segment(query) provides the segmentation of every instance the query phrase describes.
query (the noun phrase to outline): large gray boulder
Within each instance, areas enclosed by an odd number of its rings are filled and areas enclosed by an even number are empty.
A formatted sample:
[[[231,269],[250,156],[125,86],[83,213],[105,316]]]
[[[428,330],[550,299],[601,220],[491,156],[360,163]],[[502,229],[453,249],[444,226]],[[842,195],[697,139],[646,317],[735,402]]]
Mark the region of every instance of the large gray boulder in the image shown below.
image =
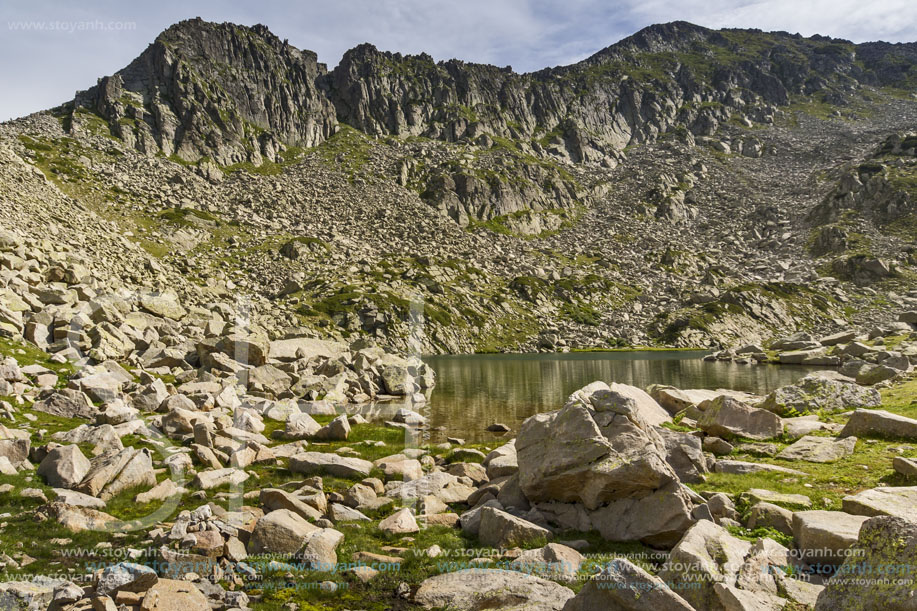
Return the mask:
[[[40,394],[37,401],[32,405],[32,410],[66,418],[82,418],[91,419],[95,417],[97,411],[85,394],[78,390],[70,389],[52,390],[48,389]]]
[[[44,477],[47,484],[52,487],[71,489],[81,482],[91,467],[91,463],[82,453],[77,445],[69,445],[67,446],[59,446],[51,450],[40,463],[37,471],[38,475]]]
[[[914,581],[917,577],[917,523],[892,516],[870,518],[863,524],[854,548],[818,597],[814,611],[871,611],[876,610],[903,611],[917,608],[917,591],[914,587]]]
[[[280,554],[292,554],[301,549],[309,536],[320,529],[289,509],[279,509],[266,514],[257,521],[249,539],[247,550],[249,554],[275,553]]]
[[[96,588],[96,594],[104,596],[108,596],[120,591],[131,592],[144,592],[154,585],[159,579],[155,570],[144,565],[127,562],[122,562],[104,568],[99,576]]]
[[[453,572],[448,572],[423,580],[413,600],[424,609],[440,609],[447,608],[453,611],[481,611],[485,609],[499,609],[503,611],[561,611],[567,601],[575,596],[573,591],[552,581],[520,572],[494,569],[470,569]]]
[[[515,445],[515,439],[513,441],[496,448],[487,454],[482,464],[486,468],[486,472],[489,479],[494,479],[499,477],[513,475],[518,471],[518,457]]]
[[[882,410],[874,410],[858,409],[851,415],[839,436],[844,437],[852,436],[861,437],[877,437],[895,439],[917,440],[917,420],[895,414]]]
[[[573,399],[559,411],[534,415],[525,421],[520,429],[515,445],[518,457],[520,488],[531,502],[546,501],[579,502],[594,510],[604,503],[623,498],[644,496],[676,480],[677,476],[666,461],[665,443],[658,433],[630,405],[610,406],[610,411],[598,411],[583,401]]]
[[[844,381],[825,375],[814,373],[806,376],[794,384],[782,387],[770,393],[760,405],[761,408],[782,415],[820,411],[837,412],[860,407],[874,407],[881,404],[881,398],[877,389],[864,387],[850,381]]]
[[[152,458],[149,449],[126,448],[118,452],[112,452],[101,455],[91,461],[91,467],[83,479],[75,489],[79,492],[95,496],[107,501],[122,491],[144,485],[153,487],[156,483],[156,478],[152,466]]]
[[[0,457],[6,457],[13,466],[17,465],[28,458],[31,446],[30,436],[28,431],[14,428],[8,428],[0,423]]]
[[[699,428],[708,434],[727,439],[741,437],[759,440],[771,439],[783,433],[783,426],[780,417],[769,411],[752,407],[729,396],[721,396],[716,399],[705,403],[700,406],[703,412],[697,424]]]
[[[793,513],[789,510],[772,503],[762,501],[755,504],[751,508],[747,524],[748,528],[753,530],[759,528],[771,528],[779,532],[792,536],[793,534],[792,525]]]
[[[305,545],[297,552],[296,556],[299,561],[304,563],[313,570],[332,572],[336,570],[337,560],[336,549],[344,539],[344,534],[332,528],[323,528],[308,534]]]
[[[322,517],[323,513],[314,507],[304,502],[293,494],[280,489],[270,488],[265,488],[260,491],[259,498],[263,507],[268,511],[283,509],[289,510],[303,518],[309,520],[316,520]]]
[[[373,462],[357,458],[340,456],[336,454],[315,452],[304,452],[290,457],[289,467],[292,472],[308,475],[328,475],[347,478],[367,477],[373,467]]]
[[[856,494],[845,496],[842,500],[842,507],[845,512],[856,515],[873,517],[885,515],[897,517],[917,522],[917,486],[910,487],[880,487],[864,490]]]
[[[481,513],[478,534],[481,543],[490,547],[505,548],[511,548],[528,544],[541,540],[550,540],[552,536],[550,531],[533,523],[500,510],[493,507],[485,507]]]
[[[557,580],[572,582],[577,579],[577,574],[585,559],[579,552],[572,548],[558,543],[550,543],[541,548],[527,550],[519,555],[511,564],[511,568],[531,574],[536,574]]]
[[[673,549],[658,576],[697,610],[725,610],[713,585],[720,583],[727,586],[735,586],[746,557],[751,550],[751,543],[734,537],[724,528],[708,520],[700,520],[686,532],[684,536]]]
[[[836,511],[812,510],[793,513],[793,535],[802,559],[811,565],[837,566],[843,563],[846,556],[846,552],[857,540],[861,525],[869,518]]]
[[[650,574],[624,558],[615,558],[604,565],[602,571],[591,579],[574,598],[570,599],[563,608],[563,611],[593,611],[604,610],[629,611],[692,611],[693,607],[683,598],[669,588],[663,580]]]

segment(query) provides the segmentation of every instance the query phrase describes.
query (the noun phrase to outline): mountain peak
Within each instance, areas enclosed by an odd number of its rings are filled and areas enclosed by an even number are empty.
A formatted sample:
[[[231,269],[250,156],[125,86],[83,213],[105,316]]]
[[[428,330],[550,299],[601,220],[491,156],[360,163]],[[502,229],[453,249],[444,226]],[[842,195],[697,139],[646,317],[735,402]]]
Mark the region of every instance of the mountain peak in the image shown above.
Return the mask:
[[[302,51],[279,39],[264,25],[248,27],[227,23],[211,23],[198,18],[180,22],[163,31],[136,60],[110,77],[102,78],[97,86],[77,94],[74,105],[102,116],[111,125],[113,133],[144,151],[176,155],[191,162],[207,155],[224,166],[245,161],[260,163],[263,158],[273,159],[280,148],[291,145],[314,146],[334,132],[336,123],[334,109],[315,83],[326,70],[313,51]]]
[[[572,160],[605,163],[630,144],[647,141],[677,125],[704,119],[659,112],[659,108],[682,109],[686,103],[715,104],[747,109],[787,103],[791,94],[811,95],[820,91],[838,101],[859,84],[904,84],[916,81],[917,45],[854,44],[847,41],[756,30],[713,30],[683,21],[651,25],[574,65],[519,75],[509,69],[454,60],[436,63],[429,54],[405,55],[380,50],[366,42],[346,52],[340,64],[329,73],[313,51],[300,50],[277,37],[265,25],[243,26],[230,23],[211,23],[196,17],[170,26],[132,63],[87,91],[77,93],[73,106],[73,125],[80,129],[82,111],[103,117],[113,133],[143,152],[175,155],[189,162],[208,157],[222,165],[273,160],[284,147],[318,145],[336,131],[340,120],[369,134],[419,136],[449,141],[472,140],[484,135],[531,141],[551,135]]]

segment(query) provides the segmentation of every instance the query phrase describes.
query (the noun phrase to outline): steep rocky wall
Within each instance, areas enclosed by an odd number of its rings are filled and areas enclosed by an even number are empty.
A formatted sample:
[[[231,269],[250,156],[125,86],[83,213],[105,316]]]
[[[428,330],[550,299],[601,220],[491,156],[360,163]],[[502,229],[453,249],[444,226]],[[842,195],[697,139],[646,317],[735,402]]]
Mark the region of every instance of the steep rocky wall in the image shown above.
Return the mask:
[[[917,45],[876,43],[855,45],[847,41],[749,30],[711,30],[683,22],[651,26],[576,64],[519,75],[511,69],[454,60],[436,63],[430,55],[403,56],[363,44],[347,52],[338,66],[329,74],[312,51],[302,51],[277,38],[264,27],[208,23],[196,18],[170,27],[128,67],[78,95],[69,111],[75,124],[86,118],[78,112],[82,107],[104,117],[113,133],[144,151],[174,154],[190,162],[208,156],[223,165],[274,159],[283,146],[314,146],[333,134],[338,119],[371,135],[421,136],[445,141],[474,140],[487,134],[512,139],[536,156],[557,156],[569,161],[612,164],[627,145],[649,141],[675,128],[685,128],[696,135],[709,135],[735,111],[761,122],[773,115],[773,106],[787,104],[792,94],[820,94],[831,103],[844,104],[846,94],[862,83],[905,86],[916,81]]]
[[[336,125],[335,110],[316,82],[325,69],[312,51],[301,51],[274,36],[263,25],[249,28],[227,24],[211,24],[198,19],[179,23],[162,33],[144,52],[127,67],[76,96],[74,120],[79,121],[81,107],[99,114],[109,122],[112,132],[148,154],[159,151],[191,162],[207,156],[223,166],[241,162],[261,163],[263,159],[274,160],[282,146],[315,146],[334,133]]]

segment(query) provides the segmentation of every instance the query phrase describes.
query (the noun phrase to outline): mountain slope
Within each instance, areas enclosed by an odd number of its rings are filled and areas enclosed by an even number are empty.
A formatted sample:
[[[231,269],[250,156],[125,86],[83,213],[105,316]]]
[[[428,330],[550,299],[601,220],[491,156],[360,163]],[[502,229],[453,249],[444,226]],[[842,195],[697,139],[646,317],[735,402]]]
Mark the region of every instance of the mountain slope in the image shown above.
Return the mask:
[[[0,144],[48,178],[49,185],[143,249],[165,273],[183,278],[182,297],[198,304],[217,298],[244,298],[269,334],[303,326],[316,336],[347,338],[370,335],[393,347],[433,352],[609,346],[627,344],[716,345],[766,341],[773,333],[881,323],[914,301],[913,163],[908,132],[917,124],[914,47],[740,30],[715,31],[683,23],[652,26],[575,65],[520,75],[503,68],[381,52],[367,44],[352,50],[330,72],[309,52],[297,50],[263,29],[190,20],[168,29],[133,64],[59,108],[0,126]],[[150,283],[144,272],[125,270],[126,281]]]

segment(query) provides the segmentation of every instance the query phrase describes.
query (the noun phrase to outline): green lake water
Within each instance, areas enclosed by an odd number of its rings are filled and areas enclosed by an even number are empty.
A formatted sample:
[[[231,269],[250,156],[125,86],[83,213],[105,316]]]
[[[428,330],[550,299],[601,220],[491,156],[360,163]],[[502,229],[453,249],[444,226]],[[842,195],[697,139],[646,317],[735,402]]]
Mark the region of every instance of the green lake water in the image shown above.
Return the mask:
[[[636,351],[632,352],[591,352],[560,354],[515,354],[431,356],[422,359],[436,371],[436,384],[427,403],[413,407],[431,419],[432,441],[439,441],[447,435],[477,442],[496,440],[498,435],[484,431],[491,423],[502,422],[516,431],[523,420],[536,413],[560,409],[569,394],[593,381],[618,382],[645,388],[651,384],[666,384],[680,388],[733,389],[762,395],[782,386],[791,384],[813,369],[796,366],[760,365],[740,365],[732,363],[702,361],[703,351]]]

